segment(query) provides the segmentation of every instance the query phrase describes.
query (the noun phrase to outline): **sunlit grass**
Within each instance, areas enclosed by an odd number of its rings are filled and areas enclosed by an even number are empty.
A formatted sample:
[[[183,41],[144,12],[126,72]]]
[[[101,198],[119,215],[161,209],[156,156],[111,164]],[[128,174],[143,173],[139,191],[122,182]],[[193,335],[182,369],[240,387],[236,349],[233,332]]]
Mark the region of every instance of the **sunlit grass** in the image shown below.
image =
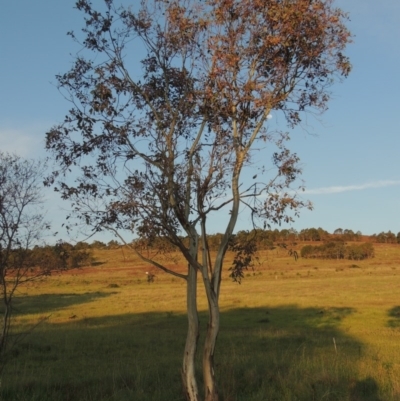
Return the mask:
[[[282,250],[273,250],[262,254],[256,270],[247,272],[241,285],[230,282],[227,272],[224,278],[221,299],[222,321],[216,357],[218,379],[223,400],[230,401],[282,400],[393,401],[400,399],[400,245],[376,245],[376,258],[363,261],[330,261],[307,259],[293,260]],[[186,326],[185,307],[185,283],[181,280],[156,271],[142,263],[126,250],[101,250],[96,253],[97,266],[55,275],[46,280],[21,289],[16,302],[16,329],[18,333],[26,333],[14,347],[13,354],[2,377],[1,400],[178,400],[182,400],[180,381],[180,367]],[[200,291],[199,305],[203,330],[207,324],[205,295]],[[177,257],[163,261],[184,271],[184,262]],[[150,284],[146,280],[146,270],[156,274],[155,282]],[[232,256],[228,254],[227,267]]]

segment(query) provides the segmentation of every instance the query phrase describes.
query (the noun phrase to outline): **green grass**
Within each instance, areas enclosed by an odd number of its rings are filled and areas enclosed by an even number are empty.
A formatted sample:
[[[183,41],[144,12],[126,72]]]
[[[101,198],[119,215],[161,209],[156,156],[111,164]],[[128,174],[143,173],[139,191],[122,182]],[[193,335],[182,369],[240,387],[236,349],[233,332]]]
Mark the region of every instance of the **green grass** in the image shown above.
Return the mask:
[[[224,277],[221,299],[221,329],[216,352],[216,369],[222,401],[400,401],[400,246],[376,246],[376,259],[357,262],[357,269],[348,261],[293,260],[280,250],[263,254],[262,262],[255,272],[250,271],[240,286]],[[112,250],[100,252],[96,255],[101,264],[94,268],[71,271],[21,289],[16,302],[16,334],[25,333],[14,348],[1,380],[0,400],[61,401],[122,401],[126,400],[182,401],[180,368],[186,328],[185,305],[185,286],[183,281],[155,271],[156,279],[153,284],[147,284],[145,273],[149,268],[127,254]],[[207,320],[204,293],[200,291],[201,326],[204,330]],[[171,265],[183,262],[172,260]]]

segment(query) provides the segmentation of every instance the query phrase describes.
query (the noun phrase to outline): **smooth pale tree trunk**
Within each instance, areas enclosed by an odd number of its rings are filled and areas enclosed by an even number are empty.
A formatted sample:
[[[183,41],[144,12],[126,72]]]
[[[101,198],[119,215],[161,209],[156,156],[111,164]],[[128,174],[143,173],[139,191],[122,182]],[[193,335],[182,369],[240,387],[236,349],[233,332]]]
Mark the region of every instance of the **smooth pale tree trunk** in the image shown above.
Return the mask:
[[[196,380],[195,365],[195,358],[199,335],[199,320],[197,308],[197,271],[195,267],[189,266],[187,281],[187,304],[188,326],[188,330],[184,352],[182,372],[182,380],[187,401],[200,401],[197,382]]]
[[[218,304],[218,300],[214,293],[211,290],[210,297],[207,293],[209,308],[209,319],[206,336],[203,353],[203,374],[205,394],[205,401],[218,401],[219,399],[215,376],[214,363],[214,354],[220,323],[220,313]]]

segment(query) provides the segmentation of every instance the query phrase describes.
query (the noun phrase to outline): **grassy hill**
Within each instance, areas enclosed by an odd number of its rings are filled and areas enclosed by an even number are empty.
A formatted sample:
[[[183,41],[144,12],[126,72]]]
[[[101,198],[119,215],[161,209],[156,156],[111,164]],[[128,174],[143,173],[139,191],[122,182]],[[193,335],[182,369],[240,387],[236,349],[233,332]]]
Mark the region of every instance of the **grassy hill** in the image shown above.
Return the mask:
[[[280,248],[261,252],[260,261],[255,270],[247,272],[241,285],[231,282],[226,268],[221,297],[221,333],[218,340],[216,356],[217,371],[222,399],[228,401],[282,401],[286,400],[389,401],[400,400],[400,245],[375,244],[375,258],[360,261],[300,259],[296,261]],[[126,249],[94,249],[95,266],[67,271],[21,288],[15,302],[15,344],[12,355],[2,376],[0,400],[62,401],[71,400],[152,400],[156,401],[183,400],[180,384],[180,366],[186,331],[185,302],[185,282],[147,266]],[[184,271],[186,263],[177,255],[163,256],[163,262]],[[204,294],[199,292],[202,328],[206,325],[206,302]],[[154,282],[148,284],[146,271],[156,275]],[[232,254],[227,256],[227,268],[232,260]],[[297,244],[298,250],[305,244]]]

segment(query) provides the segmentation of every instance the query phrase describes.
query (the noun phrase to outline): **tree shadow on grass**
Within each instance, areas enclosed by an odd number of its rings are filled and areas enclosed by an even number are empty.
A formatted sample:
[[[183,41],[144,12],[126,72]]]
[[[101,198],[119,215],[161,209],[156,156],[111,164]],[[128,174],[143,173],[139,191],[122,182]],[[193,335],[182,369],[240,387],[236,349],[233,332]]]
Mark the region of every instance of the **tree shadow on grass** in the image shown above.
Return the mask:
[[[16,399],[33,399],[62,401],[91,399],[113,401],[131,399],[138,401],[183,401],[180,380],[181,361],[185,339],[187,320],[186,315],[170,312],[128,314],[80,319],[60,324],[45,323],[29,337],[29,353],[21,352],[10,366],[4,379],[0,398],[5,401]],[[284,305],[279,307],[247,308],[224,310],[221,315],[221,329],[215,357],[216,369],[222,401],[310,401],[314,400],[335,401],[381,401],[378,385],[374,378],[361,379],[358,366],[361,356],[362,344],[341,330],[338,325],[342,319],[354,312],[352,308],[300,308],[295,305]],[[207,326],[207,313],[200,313],[202,330]],[[31,345],[41,343],[50,344],[46,351]],[[201,349],[198,360],[198,372],[201,372]],[[18,374],[22,366],[26,370],[22,379]],[[204,341],[204,335],[202,331],[199,345]]]
[[[396,306],[394,307],[388,311],[389,320],[388,321],[388,325],[389,327],[398,328],[400,327],[400,306]]]
[[[368,376],[366,379],[358,381],[353,388],[351,396],[351,401],[384,401],[378,396],[379,390],[378,385],[374,379]]]
[[[225,313],[221,331],[221,337],[225,343],[221,363],[221,384],[226,400],[299,400],[303,401],[316,400],[354,401],[365,400],[378,401],[376,390],[378,386],[374,380],[375,388],[369,386],[370,393],[361,385],[363,381],[358,379],[358,365],[364,345],[338,328],[338,324],[355,311],[351,308],[299,308],[295,305],[285,305],[280,307],[268,308],[239,309]]]
[[[117,292],[89,292],[81,294],[73,293],[49,294],[43,294],[31,296],[25,296],[15,297],[13,303],[13,310],[15,315],[19,316],[31,314],[43,314],[72,306],[90,302],[100,298],[104,298],[116,293]]]

